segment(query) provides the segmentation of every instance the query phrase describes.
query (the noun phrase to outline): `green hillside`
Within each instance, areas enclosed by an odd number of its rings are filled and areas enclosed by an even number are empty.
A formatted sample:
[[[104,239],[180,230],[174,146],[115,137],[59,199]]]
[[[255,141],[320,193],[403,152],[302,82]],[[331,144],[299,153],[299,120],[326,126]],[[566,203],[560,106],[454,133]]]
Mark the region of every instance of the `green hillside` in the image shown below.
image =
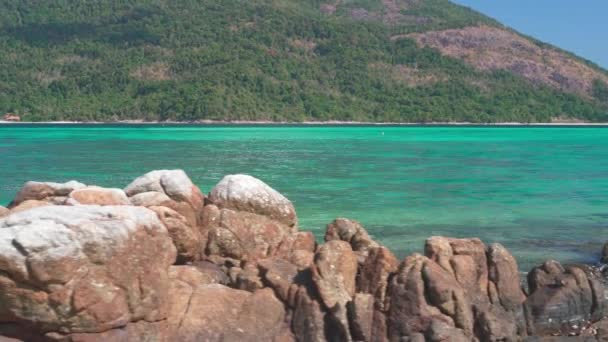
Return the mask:
[[[408,34],[478,26],[505,29],[493,20],[444,0],[352,0],[348,1],[286,0],[155,0],[0,0],[0,113],[14,112],[31,121],[70,120],[230,120],[317,121],[334,120],[410,122],[448,121],[493,122],[548,122],[556,118],[575,118],[592,121],[608,121],[608,87],[604,79],[606,71],[573,56],[568,57],[588,66],[593,88],[589,95],[568,91],[549,83],[527,79],[518,74],[518,68],[482,70],[463,59],[449,56],[431,47],[423,47]]]

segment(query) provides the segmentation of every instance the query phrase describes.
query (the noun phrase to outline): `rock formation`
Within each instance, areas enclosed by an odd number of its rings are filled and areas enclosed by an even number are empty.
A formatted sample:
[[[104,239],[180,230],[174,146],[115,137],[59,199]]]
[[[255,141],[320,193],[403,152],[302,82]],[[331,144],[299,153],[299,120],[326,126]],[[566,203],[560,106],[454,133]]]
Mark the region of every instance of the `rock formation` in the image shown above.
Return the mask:
[[[608,300],[604,276],[595,268],[584,265],[563,265],[550,260],[528,272],[524,289],[515,258],[500,244],[487,245],[478,239],[428,238],[423,254],[412,254],[400,262],[388,249],[372,239],[360,223],[342,218],[328,224],[324,244],[318,245],[310,232],[299,232],[294,206],[288,199],[258,179],[243,175],[225,176],[206,198],[182,170],[153,171],[135,180],[123,190],[89,186],[73,181],[64,184],[28,182],[7,208],[0,207],[0,341],[374,341],[553,341],[559,335],[580,337],[580,341],[602,341],[608,338]]]

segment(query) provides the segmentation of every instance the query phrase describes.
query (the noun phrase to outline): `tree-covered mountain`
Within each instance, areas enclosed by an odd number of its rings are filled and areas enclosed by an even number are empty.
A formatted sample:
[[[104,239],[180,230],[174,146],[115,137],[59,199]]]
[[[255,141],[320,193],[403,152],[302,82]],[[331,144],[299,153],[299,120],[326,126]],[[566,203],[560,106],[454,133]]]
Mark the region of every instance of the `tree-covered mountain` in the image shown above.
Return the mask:
[[[533,39],[523,36],[476,12],[443,0],[106,0],[0,0],[0,113],[12,112],[32,121],[69,120],[232,120],[323,121],[330,120],[416,122],[443,121],[497,122],[547,122],[562,120],[608,121],[608,73],[592,63]]]

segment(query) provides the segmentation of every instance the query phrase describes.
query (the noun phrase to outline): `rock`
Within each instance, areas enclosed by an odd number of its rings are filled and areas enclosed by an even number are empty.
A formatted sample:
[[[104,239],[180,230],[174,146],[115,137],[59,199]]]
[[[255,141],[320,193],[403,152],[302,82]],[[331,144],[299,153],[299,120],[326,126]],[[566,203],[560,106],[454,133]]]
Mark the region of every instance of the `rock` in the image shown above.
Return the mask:
[[[254,293],[233,289],[217,284],[199,286],[194,288],[188,297],[187,291],[181,291],[180,300],[175,302],[169,321],[171,328],[173,340],[185,342],[193,341],[271,341],[278,336],[284,336],[288,329],[285,325],[285,312],[282,303],[276,299],[270,289],[259,290]]]
[[[136,179],[124,189],[125,193],[130,197],[130,201],[133,205],[147,207],[155,211],[168,229],[178,251],[178,263],[181,264],[201,259],[207,242],[207,232],[203,227],[203,215],[204,196],[198,187],[192,183],[184,171],[180,170],[156,170],[148,173]]]
[[[6,215],[8,215],[9,211],[10,210],[2,206],[0,206],[0,217],[2,217]]]
[[[213,189],[209,195],[211,202],[221,209],[224,208],[253,213],[271,218],[280,222],[289,227],[297,227],[297,219],[294,207],[290,201],[278,192],[260,180],[248,175],[228,175],[223,178]]]
[[[529,329],[531,334],[543,335],[547,334],[565,334],[578,331],[574,326],[580,327],[591,321],[598,320],[606,315],[606,300],[604,287],[586,267],[573,265],[564,268],[559,263],[552,261],[532,270],[529,275],[531,292],[525,302]]]
[[[297,232],[297,233],[289,235],[281,242],[276,253],[276,256],[287,260],[297,266],[301,270],[309,268],[312,266],[314,259],[314,252],[316,248],[316,242],[314,236],[311,232]]]
[[[147,207],[154,206],[164,206],[172,209],[184,216],[192,227],[197,227],[202,225],[202,220],[201,215],[205,197],[197,186],[193,184],[186,174],[183,170],[156,170],[139,177],[136,179],[124,189],[125,193],[129,196],[133,204]]]
[[[130,205],[130,202],[123,190],[119,189],[105,188],[90,186],[91,187],[80,188],[70,192],[69,197],[80,204],[113,205]]]
[[[189,266],[194,267],[203,274],[206,279],[205,283],[208,284],[217,283],[225,285],[229,284],[230,280],[227,275],[220,267],[213,263],[206,261],[195,262],[190,264]]]
[[[433,262],[426,262],[422,269],[422,275],[425,285],[425,293],[429,303],[439,309],[445,315],[450,317],[454,322],[454,326],[469,333],[473,332],[473,327],[474,321],[470,303],[466,296],[465,291],[460,285],[456,278],[449,273],[439,265]]]
[[[213,272],[208,272],[208,269],[203,268],[195,266],[187,265],[175,265],[170,267],[169,268],[169,276],[172,281],[177,280],[186,283],[194,288],[202,285],[215,284],[219,283],[223,280],[221,277],[217,277]]]
[[[375,305],[378,310],[385,311],[387,306],[386,299],[386,292],[388,287],[389,277],[391,274],[397,271],[399,263],[395,256],[386,247],[377,247],[370,249],[369,254],[364,263],[360,268],[359,276],[357,279],[357,291],[359,292],[372,294],[375,299]]]
[[[315,256],[315,265],[313,269],[313,278],[324,304],[329,308],[334,308],[337,304],[344,305],[351,300],[355,293],[355,282],[357,271],[357,265],[356,258],[348,243],[341,241],[330,241],[320,246]]]
[[[357,255],[360,263],[363,263],[368,254],[369,249],[379,247],[379,244],[369,237],[368,233],[359,222],[343,218],[337,218],[331,223],[327,225],[325,237],[325,241],[341,240],[349,243],[352,249]]]
[[[485,245],[478,239],[457,239],[441,237],[432,237],[426,240],[425,251],[425,255],[429,258],[437,263],[448,272],[453,275],[466,291],[467,295],[471,297],[486,296],[488,287],[488,270]]]
[[[491,244],[488,249],[488,278],[497,291],[499,302],[493,304],[499,304],[508,311],[514,311],[521,310],[522,304],[526,298],[521,288],[521,283],[517,264],[515,259],[501,244]]]
[[[338,339],[343,340],[351,340],[348,323],[347,312],[346,306],[352,299],[355,293],[355,281],[357,273],[357,259],[349,244],[343,241],[335,240],[326,243],[320,246],[315,256],[313,271],[313,279],[322,301],[330,311],[335,321],[336,329],[332,329]]]
[[[356,293],[352,302],[350,302],[348,309],[350,325],[353,339],[356,341],[372,341],[372,332],[374,313],[374,297],[369,294]]]
[[[123,190],[129,197],[146,192],[155,192],[164,194],[173,200],[179,202],[188,202],[196,206],[201,206],[202,203],[198,203],[202,200],[200,193],[187,175],[183,170],[155,170],[137,178]]]
[[[468,342],[472,341],[471,337],[467,336],[463,331],[455,328],[449,323],[438,319],[432,319],[430,324],[425,334],[426,336],[426,341],[433,342],[441,342],[445,341],[456,342]]]
[[[608,263],[608,243],[604,244],[604,245],[602,249],[602,253],[601,260],[603,263]]]
[[[42,182],[29,181],[23,186],[9,206],[10,209],[28,200],[35,200],[52,202],[55,197],[65,198],[74,190],[86,187],[84,184],[74,181],[70,181],[66,183]]]
[[[235,279],[232,284],[232,287],[239,289],[248,291],[253,292],[259,289],[265,288],[260,277],[259,271],[256,264],[250,263],[246,263],[242,270],[241,270],[235,275]],[[238,269],[236,268],[232,268],[231,270]]]
[[[272,258],[263,260],[258,263],[262,277],[269,286],[274,289],[275,293],[280,300],[287,303],[289,300],[289,292],[292,285],[296,283],[296,279],[299,273],[297,266],[285,260],[277,258]]]
[[[271,257],[278,253],[280,245],[292,234],[290,228],[278,222],[267,217],[247,212],[239,212],[229,209],[221,209],[219,217],[216,221],[216,225],[209,228],[208,239],[206,254],[248,261],[253,261],[266,258]]]
[[[182,264],[190,261],[194,261],[200,259],[203,248],[203,238],[200,230],[196,226],[194,227],[189,224],[185,217],[170,208],[161,206],[152,206],[148,208],[155,212],[160,220],[166,227],[170,235],[177,250],[177,263]]]
[[[166,269],[174,262],[176,253],[166,229],[153,212],[144,208],[125,206],[47,206],[16,213],[0,219],[0,319],[25,326],[34,331],[63,333],[96,333],[123,326],[130,322],[142,320],[153,322],[167,317],[169,283]]]
[[[297,290],[295,295],[293,316],[292,321],[292,330],[298,342],[299,341],[311,341],[320,342],[327,341],[325,334],[326,328],[325,323],[326,321],[325,314],[316,298],[312,293],[311,289],[301,285]]]

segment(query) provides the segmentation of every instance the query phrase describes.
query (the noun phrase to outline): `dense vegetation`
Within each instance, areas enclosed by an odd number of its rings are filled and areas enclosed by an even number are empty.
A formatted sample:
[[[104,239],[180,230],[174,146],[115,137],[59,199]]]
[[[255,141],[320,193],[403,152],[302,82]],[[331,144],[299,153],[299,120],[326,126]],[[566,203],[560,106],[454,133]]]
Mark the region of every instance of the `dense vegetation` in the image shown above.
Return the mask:
[[[172,1],[150,0],[0,0],[0,112],[14,112],[29,120],[118,120],[139,118],[149,120],[261,120],[292,121],[315,120],[402,121],[415,122],[444,121],[495,122],[499,121],[546,122],[555,117],[575,117],[595,121],[608,121],[608,92],[601,83],[596,86],[596,99],[587,99],[530,83],[508,72],[478,72],[460,61],[445,57],[432,49],[420,48],[410,39],[390,40],[393,35],[430,30],[460,27],[481,23],[499,25],[489,18],[444,0],[426,0],[401,13],[408,16],[425,16],[435,19],[427,22],[400,22],[387,24],[381,20],[354,20],[347,12],[348,7],[373,10],[382,4],[379,0],[354,0],[333,15],[323,14],[319,9],[324,0],[180,0]]]

